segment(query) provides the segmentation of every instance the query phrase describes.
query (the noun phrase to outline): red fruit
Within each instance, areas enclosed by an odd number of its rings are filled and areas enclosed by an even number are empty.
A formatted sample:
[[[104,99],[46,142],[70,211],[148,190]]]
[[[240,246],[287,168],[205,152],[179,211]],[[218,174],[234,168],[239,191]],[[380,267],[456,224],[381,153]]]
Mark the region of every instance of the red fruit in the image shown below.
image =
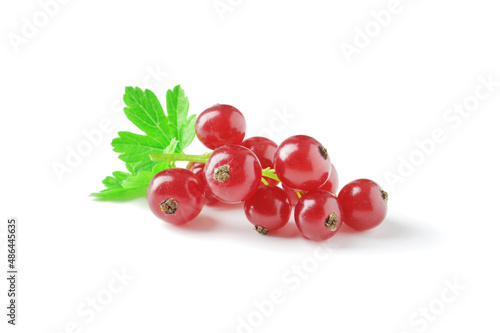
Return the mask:
[[[338,179],[338,174],[332,163],[331,169],[331,173],[329,178],[326,183],[318,189],[323,190],[331,193],[335,195],[337,191],[339,182]],[[299,200],[299,196],[298,196],[296,191],[290,188],[283,184],[281,184],[281,185],[288,196],[293,206],[295,206]],[[304,191],[299,191],[302,195],[308,192]]]
[[[290,188],[297,190],[308,191],[317,189],[323,185],[328,180],[331,170],[331,163],[326,149],[323,145],[313,138],[305,135],[297,135],[286,139],[278,148],[275,155],[274,165],[276,173],[281,182]]]
[[[241,145],[251,150],[258,158],[260,162],[263,169],[268,168],[274,168],[274,156],[278,146],[276,143],[271,140],[264,137],[260,137],[256,136],[247,139],[242,142]],[[266,177],[263,178],[268,182],[269,185],[276,185],[280,183],[273,179]]]
[[[191,171],[192,172],[196,175],[198,179],[205,189],[205,204],[210,206],[219,203],[220,201],[215,198],[210,192],[205,180],[204,171],[205,164],[203,163],[195,162],[191,162],[187,165],[186,169]]]
[[[324,190],[333,194],[336,194],[339,186],[339,181],[338,174],[335,168],[332,163],[331,167],[331,171],[330,176],[325,184],[324,184],[318,189]]]
[[[344,222],[351,227],[358,230],[365,230],[373,228],[377,226],[385,219],[387,212],[388,193],[382,190],[378,184],[368,179],[358,179],[344,186],[340,192],[338,197],[342,210],[344,218]]]
[[[205,178],[211,194],[218,200],[228,203],[237,203],[242,202],[250,198],[257,190],[261,182],[262,174],[262,168],[258,159],[254,153],[245,147],[234,145],[227,145],[217,149],[212,153],[205,166]]]
[[[276,230],[286,225],[290,218],[292,207],[287,195],[284,190],[276,186],[265,186],[259,188],[251,198],[246,201],[244,207],[245,213],[249,221],[255,226],[255,230],[262,234],[266,234],[271,230]]]
[[[211,149],[215,149],[228,144],[241,144],[244,138],[246,129],[246,123],[242,113],[231,105],[217,104],[203,111],[197,118],[195,128],[196,134],[199,140],[207,147]]]
[[[284,188],[283,189],[287,195],[292,205],[295,206],[299,200],[299,196],[298,196],[296,191],[290,188],[283,184],[280,185]],[[300,191],[301,195],[307,192]]]
[[[342,214],[337,199],[332,193],[321,190],[315,190],[304,194],[299,200],[296,206],[294,215],[297,226],[303,235],[307,238],[314,241],[323,241],[330,238],[337,233],[342,224]]]
[[[205,191],[203,185],[191,171],[180,168],[162,170],[153,177],[148,189],[147,196],[148,203],[151,210],[157,217],[167,222],[174,224],[180,224],[185,223],[195,218],[201,211],[204,205],[205,199]]]

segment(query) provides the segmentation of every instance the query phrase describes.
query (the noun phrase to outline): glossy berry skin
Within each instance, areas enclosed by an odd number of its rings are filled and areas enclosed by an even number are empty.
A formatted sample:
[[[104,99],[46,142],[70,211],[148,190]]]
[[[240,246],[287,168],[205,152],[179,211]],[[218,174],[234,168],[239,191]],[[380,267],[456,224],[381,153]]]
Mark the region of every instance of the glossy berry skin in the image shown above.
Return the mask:
[[[324,190],[333,194],[337,194],[338,189],[339,185],[339,179],[338,174],[335,168],[332,163],[331,168],[331,170],[330,175],[326,183],[322,185],[319,189]]]
[[[257,190],[261,182],[262,174],[262,168],[256,155],[251,151],[244,147],[236,145],[226,145],[213,151],[205,166],[205,178],[211,194],[217,199],[223,202],[230,203],[237,203],[242,202],[250,198]]]
[[[220,201],[215,198],[210,192],[208,186],[207,188],[204,172],[205,163],[194,162],[190,162],[187,166],[186,169],[191,171],[192,172],[196,175],[198,179],[205,189],[205,204],[211,206],[216,204],[220,202]]]
[[[304,194],[299,200],[296,206],[294,215],[297,226],[302,234],[307,238],[314,241],[323,241],[328,239],[335,235],[341,227],[343,218],[337,198],[332,193],[321,190],[315,190]]]
[[[174,168],[161,171],[155,175],[150,183],[147,193],[148,204],[152,212],[159,218],[169,223],[176,224],[181,224],[192,220],[200,213],[204,205],[205,199],[205,191],[203,185],[191,171],[180,168]]]
[[[367,230],[376,227],[385,219],[387,212],[387,204],[388,196],[387,192],[383,191],[377,183],[367,179],[359,179],[348,184],[343,187],[338,196],[344,217],[344,222],[351,227],[357,230]]]
[[[255,230],[262,234],[267,234],[268,231],[278,229],[286,225],[290,218],[292,207],[289,199],[284,190],[276,186],[263,186],[258,189],[253,196],[246,201],[244,206],[244,210],[248,220],[255,226]]]
[[[244,116],[239,110],[232,106],[223,104],[217,104],[207,109],[200,114],[196,120],[195,129],[198,139],[207,147],[211,149],[215,149],[228,144],[241,144],[244,138],[246,130],[246,122]]]
[[[258,158],[260,162],[263,169],[270,168],[274,168],[274,158],[278,145],[271,140],[264,137],[260,137],[256,136],[247,139],[242,142],[241,145],[251,150]],[[273,179],[266,177],[263,178],[268,182],[269,185],[276,185],[280,183]]]
[[[278,148],[275,155],[274,164],[276,173],[281,182],[292,189],[298,190],[309,191],[317,189],[323,185],[328,180],[331,170],[331,163],[327,152],[323,145],[313,138],[305,135],[297,135],[286,139]]]
[[[292,205],[295,206],[299,200],[299,198],[295,190],[291,189],[285,185],[283,184],[280,185],[284,188],[283,189],[287,195]],[[300,191],[302,195],[303,194],[307,192]]]
[[[329,178],[326,183],[318,189],[323,190],[331,193],[335,195],[338,189],[339,181],[337,172],[335,168],[332,163],[331,169],[331,173]],[[296,192],[292,189],[283,184],[281,185],[288,196],[293,206],[294,206],[298,203],[299,198]],[[308,192],[302,191],[298,191],[302,193],[301,194],[301,195]]]

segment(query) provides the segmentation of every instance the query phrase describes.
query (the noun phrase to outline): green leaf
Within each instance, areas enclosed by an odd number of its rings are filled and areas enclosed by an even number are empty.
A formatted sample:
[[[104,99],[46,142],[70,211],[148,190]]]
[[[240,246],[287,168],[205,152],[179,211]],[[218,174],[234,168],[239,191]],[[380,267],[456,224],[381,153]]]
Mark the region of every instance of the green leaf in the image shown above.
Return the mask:
[[[153,173],[155,174],[161,171],[166,169],[175,167],[173,163],[165,162],[159,162],[161,163],[157,163],[153,169]]]
[[[194,114],[188,118],[189,101],[185,94],[184,90],[178,85],[172,90],[167,90],[167,111],[170,128],[175,134],[175,136],[179,141],[179,145],[176,152],[180,153],[192,142],[194,135],[196,117]]]
[[[114,151],[120,153],[119,158],[128,164],[129,170],[134,174],[143,170],[147,170],[151,171],[156,163],[152,161],[149,157],[150,154],[159,153],[170,153],[174,152],[179,140],[174,138],[169,142],[168,146],[152,137],[148,136],[140,135],[129,132],[118,132],[119,137],[114,139],[111,144],[114,148]]]
[[[143,171],[135,175],[123,172],[114,172],[113,177],[109,176],[104,179],[103,183],[108,188],[97,193],[93,193],[90,195],[102,200],[113,200],[117,201],[124,200],[128,200],[139,197],[142,197],[146,195],[149,184],[154,175],[154,173],[150,171]]]
[[[176,137],[175,132],[170,125],[162,107],[154,93],[147,89],[144,91],[139,88],[127,87],[125,90],[124,101],[127,106],[124,111],[128,119],[147,135],[142,135],[129,132],[118,132],[119,137],[114,139],[112,143],[115,152],[121,153],[118,158],[126,162],[127,169],[134,175],[143,170],[151,171],[156,164],[149,159],[149,154],[155,152],[162,151],[172,144],[172,140]]]
[[[120,183],[129,177],[129,173],[119,171],[115,171],[117,172],[114,172],[112,177],[110,176],[106,177],[102,182],[108,189],[112,188],[121,187]]]
[[[134,163],[128,164],[131,173],[117,171],[112,174],[114,176],[109,176],[104,179],[103,183],[106,187],[106,189],[100,192],[90,194],[93,196],[103,200],[128,200],[136,197],[140,197],[145,195],[150,182],[156,173],[165,169],[173,167],[173,163],[165,162],[154,162],[150,160],[148,155],[148,161],[153,165],[148,165],[152,170],[145,170],[146,161],[140,160]],[[176,139],[172,139],[168,147],[162,150],[168,154],[173,152],[178,142]],[[132,170],[140,170],[134,173]]]
[[[184,92],[180,86],[176,86],[173,90],[167,90],[167,115],[153,92],[139,88],[127,87],[123,98],[126,105],[124,111],[128,119],[144,133],[138,134],[126,131],[119,132],[117,137],[111,143],[115,152],[119,153],[119,158],[124,161],[128,172],[117,171],[103,180],[106,189],[90,195],[103,200],[125,200],[146,195],[147,189],[151,180],[155,174],[164,169],[175,167],[175,163],[151,161],[150,154],[162,154],[181,153],[192,141],[195,135],[195,129],[196,115],[188,116],[189,102]]]
[[[191,115],[186,121],[182,127],[181,130],[180,140],[181,138],[180,146],[182,150],[189,146],[192,142],[195,136],[195,131],[196,115]]]
[[[129,190],[133,190],[141,188],[147,188],[155,174],[151,171],[141,171],[143,172],[140,172],[136,175],[132,175],[125,180],[122,184],[122,188]]]
[[[137,87],[135,88],[127,87],[124,96],[124,102],[128,105],[124,109],[127,118],[146,134],[157,141],[166,145],[170,142],[171,139],[176,137],[175,128],[169,127],[169,121],[164,112],[164,111],[155,94],[149,90],[144,91]]]
[[[148,187],[141,187],[136,189],[126,189],[122,188],[112,189],[105,189],[100,192],[96,193],[92,193],[91,196],[99,200],[108,201],[124,201],[142,197],[146,197]]]

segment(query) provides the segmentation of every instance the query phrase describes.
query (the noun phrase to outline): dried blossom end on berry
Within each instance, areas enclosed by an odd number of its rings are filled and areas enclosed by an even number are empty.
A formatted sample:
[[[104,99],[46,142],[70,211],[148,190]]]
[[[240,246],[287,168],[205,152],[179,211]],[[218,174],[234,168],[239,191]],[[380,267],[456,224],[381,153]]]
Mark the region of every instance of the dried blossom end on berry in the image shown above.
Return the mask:
[[[222,182],[226,181],[229,177],[230,176],[229,171],[229,167],[228,165],[224,165],[219,167],[214,171],[214,178]]]
[[[388,203],[388,193],[385,191],[381,189],[380,188],[381,194],[381,195],[383,199],[386,204]]]
[[[338,218],[337,214],[334,212],[333,212],[326,218],[325,222],[325,226],[329,228],[330,230],[334,231],[337,229],[338,221],[339,221]]]
[[[326,148],[322,146],[318,146],[321,156],[326,160],[328,157],[328,152]]]
[[[175,211],[176,213],[178,206],[178,204],[172,197],[161,202],[160,205],[161,210],[166,214],[175,214]]]
[[[263,235],[267,235],[269,231],[270,230],[260,226],[255,226],[254,230],[255,229],[258,232]]]

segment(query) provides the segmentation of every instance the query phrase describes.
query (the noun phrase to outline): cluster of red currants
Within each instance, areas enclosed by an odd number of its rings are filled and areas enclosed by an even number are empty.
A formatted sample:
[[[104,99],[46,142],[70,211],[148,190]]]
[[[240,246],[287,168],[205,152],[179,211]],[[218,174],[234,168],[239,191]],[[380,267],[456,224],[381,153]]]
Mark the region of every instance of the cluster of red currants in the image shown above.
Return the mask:
[[[283,227],[288,223],[295,205],[294,216],[298,228],[306,238],[316,241],[323,241],[333,236],[344,223],[357,230],[366,230],[378,226],[386,217],[388,194],[373,181],[366,179],[359,179],[348,184],[336,195],[339,183],[337,172],[330,160],[327,149],[314,138],[303,135],[292,136],[279,145],[264,137],[254,137],[244,140],[246,123],[241,111],[229,105],[215,105],[200,114],[196,122],[196,135],[203,144],[214,151],[201,156],[194,155],[172,156],[172,160],[190,161],[186,169],[174,168],[161,171],[151,181],[147,195],[150,208],[157,217],[172,224],[182,224],[194,219],[201,211],[205,203],[210,206],[218,202],[229,203],[244,203],[245,214],[258,232],[264,234]]]

